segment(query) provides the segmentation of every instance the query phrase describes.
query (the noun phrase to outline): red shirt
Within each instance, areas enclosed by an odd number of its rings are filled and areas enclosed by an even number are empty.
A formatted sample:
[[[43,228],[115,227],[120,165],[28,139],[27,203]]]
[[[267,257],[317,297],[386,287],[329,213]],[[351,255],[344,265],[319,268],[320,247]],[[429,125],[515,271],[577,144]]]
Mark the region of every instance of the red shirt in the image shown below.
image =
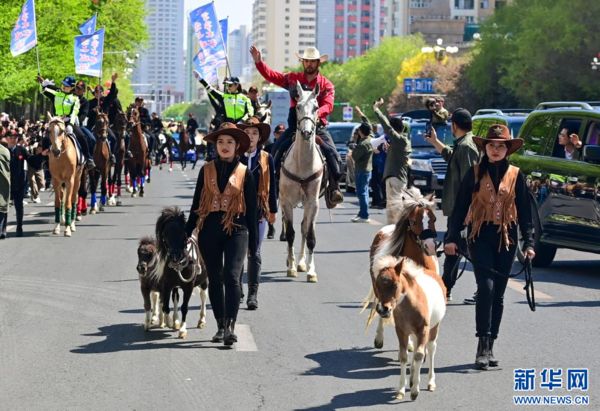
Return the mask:
[[[304,72],[297,72],[281,73],[270,68],[263,60],[255,64],[257,69],[264,78],[268,81],[287,90],[294,90],[296,87],[296,81],[299,81],[301,85],[307,86],[312,90],[318,83],[320,91],[317,100],[319,105],[318,116],[323,125],[327,125],[327,116],[333,111],[335,90],[333,84],[326,78],[319,73],[315,79],[311,82],[308,81]],[[296,100],[291,98],[290,103],[290,107],[296,107]]]

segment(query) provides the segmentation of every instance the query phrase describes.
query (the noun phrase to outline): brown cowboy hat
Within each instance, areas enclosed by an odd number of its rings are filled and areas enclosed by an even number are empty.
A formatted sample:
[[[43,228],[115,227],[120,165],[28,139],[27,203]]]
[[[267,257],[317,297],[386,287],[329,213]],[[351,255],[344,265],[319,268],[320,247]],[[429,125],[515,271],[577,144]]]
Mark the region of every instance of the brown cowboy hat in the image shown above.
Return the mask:
[[[237,152],[238,155],[245,153],[248,149],[250,145],[250,141],[248,136],[245,131],[242,130],[233,123],[225,122],[221,124],[218,130],[211,133],[204,137],[204,140],[211,143],[216,144],[217,138],[222,135],[228,135],[234,138],[239,145]]]
[[[523,140],[519,138],[512,138],[509,129],[505,125],[495,124],[489,127],[486,137],[472,137],[475,143],[481,151],[485,151],[485,145],[489,142],[503,142],[507,147],[507,152],[506,157],[520,149],[523,144]]]
[[[240,129],[245,130],[253,127],[258,128],[260,137],[257,145],[262,145],[268,140],[270,136],[271,128],[269,124],[263,123],[256,117],[251,117],[244,123],[239,123],[238,126]]]

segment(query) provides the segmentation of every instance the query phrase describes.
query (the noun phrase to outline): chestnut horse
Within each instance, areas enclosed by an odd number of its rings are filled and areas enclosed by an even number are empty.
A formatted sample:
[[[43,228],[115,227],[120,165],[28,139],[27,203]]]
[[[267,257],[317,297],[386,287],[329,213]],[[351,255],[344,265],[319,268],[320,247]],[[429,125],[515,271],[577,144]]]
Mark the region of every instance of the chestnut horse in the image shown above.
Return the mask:
[[[77,165],[77,151],[73,139],[67,136],[67,127],[64,121],[59,117],[53,117],[48,113],[49,122],[48,128],[51,145],[49,159],[49,168],[52,178],[52,183],[55,193],[55,227],[52,234],[58,235],[60,232],[61,217],[64,209],[65,227],[64,235],[70,238],[72,231],[76,230],[75,223],[76,203],[83,165]]]
[[[130,137],[130,149],[134,157],[128,160],[128,167],[131,178],[131,183],[133,187],[132,197],[136,197],[138,194],[138,190],[137,186],[139,177],[139,182],[140,186],[139,191],[139,196],[143,198],[144,194],[145,174],[147,162],[147,145],[146,140],[143,134],[140,118],[139,110],[135,106],[131,106],[128,122],[128,126]]]
[[[196,148],[190,142],[189,136],[184,126],[181,123],[178,128],[179,138],[178,148],[179,152],[179,159],[182,169],[185,170],[187,163],[186,154],[189,149]]]
[[[107,113],[99,112],[96,121],[93,132],[96,139],[96,143],[93,155],[96,167],[88,172],[89,178],[91,198],[91,209],[90,213],[94,214],[98,211],[97,198],[97,186],[100,181],[101,197],[99,211],[104,211],[104,207],[107,203],[107,186],[110,169],[109,159],[110,155],[110,149],[108,143],[108,137],[109,119]]]

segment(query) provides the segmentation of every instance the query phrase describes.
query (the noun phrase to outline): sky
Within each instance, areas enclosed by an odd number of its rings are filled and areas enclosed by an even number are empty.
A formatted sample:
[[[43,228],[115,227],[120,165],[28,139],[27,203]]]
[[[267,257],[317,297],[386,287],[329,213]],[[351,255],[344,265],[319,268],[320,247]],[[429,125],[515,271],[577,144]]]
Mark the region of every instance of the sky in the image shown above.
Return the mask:
[[[251,30],[252,18],[252,7],[254,0],[214,0],[217,17],[219,20],[229,16],[229,31],[236,29],[245,24]],[[185,8],[186,16],[188,12],[209,2],[209,0],[185,0]]]

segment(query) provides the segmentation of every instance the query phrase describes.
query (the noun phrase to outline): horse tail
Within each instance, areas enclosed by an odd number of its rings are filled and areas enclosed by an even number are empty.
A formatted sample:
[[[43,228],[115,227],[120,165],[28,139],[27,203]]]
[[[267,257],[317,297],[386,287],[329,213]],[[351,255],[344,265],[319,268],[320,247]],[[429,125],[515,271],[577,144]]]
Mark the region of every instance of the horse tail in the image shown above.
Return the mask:
[[[369,292],[363,300],[362,304],[363,302],[362,308],[360,312],[362,314],[366,309],[370,307],[369,313],[367,319],[365,327],[365,334],[370,326],[370,325],[375,317],[376,313],[376,306],[378,301],[375,295],[373,286],[371,285]]]

